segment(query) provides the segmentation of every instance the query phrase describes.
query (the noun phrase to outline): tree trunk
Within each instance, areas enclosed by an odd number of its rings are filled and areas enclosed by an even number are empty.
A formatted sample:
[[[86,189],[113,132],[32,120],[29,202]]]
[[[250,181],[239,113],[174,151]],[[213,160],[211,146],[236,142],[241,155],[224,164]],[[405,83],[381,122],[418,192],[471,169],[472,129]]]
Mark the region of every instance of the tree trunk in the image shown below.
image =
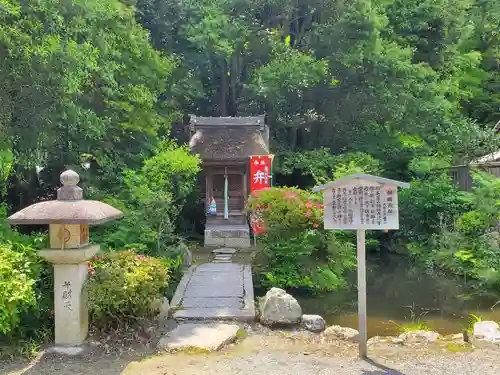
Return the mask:
[[[227,64],[225,60],[223,60],[220,65],[221,65],[221,79],[219,104],[220,116],[228,116],[227,104],[228,94],[229,85],[228,84],[228,73]]]

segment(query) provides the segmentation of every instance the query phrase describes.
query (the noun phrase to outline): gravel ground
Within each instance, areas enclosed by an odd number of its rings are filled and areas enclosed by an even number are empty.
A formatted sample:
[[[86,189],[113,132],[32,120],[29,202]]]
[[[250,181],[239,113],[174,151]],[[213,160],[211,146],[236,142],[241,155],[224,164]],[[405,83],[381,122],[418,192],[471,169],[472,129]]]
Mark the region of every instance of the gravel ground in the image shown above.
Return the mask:
[[[17,363],[2,367],[0,363],[0,375],[50,375],[54,374],[71,375],[286,375],[367,375],[388,374],[423,375],[444,374],[463,375],[467,374],[500,375],[500,346],[486,345],[462,352],[452,352],[444,346],[423,346],[410,348],[385,344],[381,344],[371,348],[369,354],[371,360],[363,361],[356,358],[357,346],[343,342],[319,343],[301,338],[278,335],[254,334],[220,352],[211,354],[197,353],[182,353],[154,355],[137,355],[108,356],[94,354],[86,357],[62,359],[48,354],[28,364]]]

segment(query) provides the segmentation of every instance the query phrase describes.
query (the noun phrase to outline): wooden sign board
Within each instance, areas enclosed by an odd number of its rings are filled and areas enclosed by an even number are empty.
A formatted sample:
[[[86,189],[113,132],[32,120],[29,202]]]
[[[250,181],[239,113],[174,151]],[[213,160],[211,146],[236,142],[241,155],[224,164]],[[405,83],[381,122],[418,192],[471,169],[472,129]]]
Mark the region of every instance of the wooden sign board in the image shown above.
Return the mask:
[[[378,183],[373,181],[361,179],[347,181],[332,188],[323,191],[324,197],[324,229],[371,229],[376,230],[395,229],[399,229],[398,203],[397,186],[392,184]]]
[[[365,231],[369,229],[376,230],[399,229],[398,200],[397,187],[408,188],[410,184],[375,176],[364,174],[354,174],[314,188],[313,192],[323,192],[324,198],[324,229],[344,229],[357,230],[358,299],[358,305],[359,355],[362,359],[367,357],[366,267]]]

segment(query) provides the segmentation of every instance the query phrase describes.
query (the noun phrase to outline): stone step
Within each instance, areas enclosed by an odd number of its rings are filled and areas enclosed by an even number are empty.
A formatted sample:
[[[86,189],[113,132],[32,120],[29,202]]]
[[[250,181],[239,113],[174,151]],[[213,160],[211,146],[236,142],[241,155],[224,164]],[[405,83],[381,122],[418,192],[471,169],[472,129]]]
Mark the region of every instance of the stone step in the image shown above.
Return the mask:
[[[214,259],[217,260],[231,260],[232,258],[232,256],[230,255],[216,255]]]
[[[212,252],[215,254],[232,254],[236,253],[237,250],[232,248],[217,248],[219,249],[214,249]]]
[[[233,215],[228,217],[228,219],[226,219],[222,216],[207,216],[206,223],[208,225],[244,225],[247,223],[247,219],[245,215]]]
[[[172,317],[177,320],[210,320],[208,321],[218,320],[251,321],[255,321],[255,312],[245,307],[244,309],[236,308],[194,308],[175,311]]]
[[[248,225],[207,225],[205,229],[205,246],[221,246],[233,248],[247,248],[251,247],[250,236],[250,230]]]
[[[236,340],[238,332],[240,329],[238,325],[234,324],[215,323],[209,324],[187,323],[180,325],[170,332],[164,337],[159,340],[158,347],[159,350],[166,350],[170,351],[196,348],[201,350],[214,351],[221,349],[225,345],[229,344]]]

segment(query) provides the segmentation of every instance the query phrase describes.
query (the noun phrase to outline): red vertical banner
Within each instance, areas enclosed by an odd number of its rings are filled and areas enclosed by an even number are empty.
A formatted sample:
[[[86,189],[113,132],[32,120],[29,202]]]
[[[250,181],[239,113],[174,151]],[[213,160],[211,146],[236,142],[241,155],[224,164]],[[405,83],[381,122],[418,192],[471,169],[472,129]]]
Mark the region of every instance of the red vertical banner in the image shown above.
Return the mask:
[[[250,192],[262,189],[271,187],[271,171],[272,155],[265,155],[263,156],[250,156]]]
[[[271,188],[272,183],[272,171],[271,167],[272,159],[272,155],[265,155],[263,156],[250,156],[250,192],[253,193],[259,190]],[[251,223],[254,235],[259,235],[265,233],[266,229],[264,223],[258,214],[254,213],[251,218]]]

